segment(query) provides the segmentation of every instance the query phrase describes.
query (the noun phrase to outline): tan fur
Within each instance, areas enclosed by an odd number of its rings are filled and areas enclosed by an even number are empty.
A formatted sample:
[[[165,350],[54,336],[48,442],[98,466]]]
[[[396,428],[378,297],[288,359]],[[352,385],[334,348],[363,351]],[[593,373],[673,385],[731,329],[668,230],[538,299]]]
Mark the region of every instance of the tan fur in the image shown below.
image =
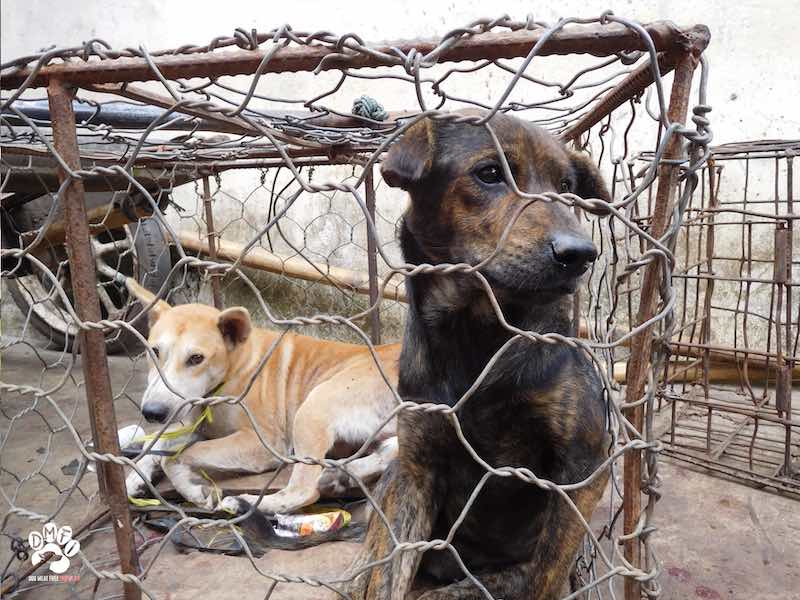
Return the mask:
[[[395,407],[395,398],[366,346],[334,342],[298,335],[252,327],[248,311],[238,306],[221,312],[206,305],[192,304],[173,307],[160,299],[152,308],[149,343],[160,349],[159,362],[172,387],[188,397],[203,396],[205,392],[189,389],[200,379],[207,392],[217,389],[216,396],[240,396],[253,381],[242,402],[255,419],[255,427],[241,406],[221,403],[213,408],[213,422],[204,424],[200,432],[205,439],[196,442],[173,459],[161,461],[150,454],[140,461],[140,469],[150,476],[159,463],[179,493],[196,504],[210,508],[237,508],[237,501],[214,498],[200,471],[259,473],[277,468],[282,462],[263,445],[258,435],[280,455],[294,454],[299,458],[323,459],[337,442],[344,442],[355,451]],[[295,464],[287,488],[263,498],[257,508],[269,512],[289,512],[315,502],[320,496],[319,484],[323,469],[318,465]],[[377,477],[396,453],[396,443],[385,443],[396,435],[393,419],[379,434],[377,452],[352,461],[347,468],[368,479]],[[150,383],[142,404],[166,402],[184,424],[193,423],[203,409],[179,410],[186,401],[170,391],[151,364]],[[400,345],[385,345],[374,348],[390,386],[396,386]],[[127,480],[129,494],[138,495],[148,488],[134,471]],[[156,298],[130,279],[128,287],[146,306]],[[342,488],[347,477],[327,476],[329,489]],[[183,356],[194,352],[205,357],[199,365],[188,365]],[[259,364],[277,341],[277,345],[261,370]],[[244,499],[253,503],[258,497],[243,495]]]

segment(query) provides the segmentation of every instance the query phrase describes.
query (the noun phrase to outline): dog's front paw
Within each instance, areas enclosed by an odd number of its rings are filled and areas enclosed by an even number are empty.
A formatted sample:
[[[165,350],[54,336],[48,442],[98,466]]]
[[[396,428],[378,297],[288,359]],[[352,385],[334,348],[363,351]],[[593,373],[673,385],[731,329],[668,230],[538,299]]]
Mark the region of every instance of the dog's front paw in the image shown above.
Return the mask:
[[[318,484],[320,496],[327,498],[336,498],[346,496],[348,491],[357,485],[348,474],[339,469],[329,468],[324,470]]]
[[[127,495],[131,497],[139,497],[144,495],[148,488],[145,482],[137,472],[133,470],[126,478],[125,482]]]
[[[242,498],[238,496],[226,496],[216,506],[215,510],[219,512],[225,512],[237,515],[246,513],[251,509],[252,505]]]

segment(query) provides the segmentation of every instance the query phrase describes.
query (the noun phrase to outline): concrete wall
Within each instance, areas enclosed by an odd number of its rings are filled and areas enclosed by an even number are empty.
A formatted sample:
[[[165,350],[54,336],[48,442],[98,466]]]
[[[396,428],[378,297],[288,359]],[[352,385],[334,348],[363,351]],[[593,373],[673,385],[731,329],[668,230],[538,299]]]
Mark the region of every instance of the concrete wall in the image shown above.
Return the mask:
[[[151,50],[189,43],[202,43],[240,27],[264,30],[288,22],[297,30],[323,29],[339,33],[354,31],[368,41],[436,36],[488,13],[486,2],[435,3],[415,0],[403,3],[329,2],[268,3],[231,0],[224,3],[170,1],[56,3],[34,0],[6,0],[2,5],[2,54],[4,60],[51,45],[70,45],[97,36],[117,47],[144,45]],[[714,109],[710,116],[716,143],[751,139],[798,137],[800,117],[796,99],[800,86],[800,69],[792,68],[793,58],[799,54],[800,2],[657,1],[592,3],[564,0],[548,5],[503,1],[491,5],[491,17],[505,12],[520,19],[533,9],[537,20],[553,22],[562,16],[592,16],[610,7],[618,14],[644,22],[666,18],[682,25],[705,23],[711,28],[709,102]],[[283,229],[290,242],[314,260],[364,270],[364,226],[358,209],[346,193],[306,196],[291,211]],[[257,171],[226,174],[215,196],[218,223],[225,239],[240,241],[251,240],[263,223],[271,186]],[[322,312],[355,313],[363,304],[360,298],[328,295],[324,289],[283,278],[251,273],[270,305],[284,316]],[[369,81],[357,81],[331,103],[346,111],[352,99],[365,92],[376,97],[391,111],[415,105],[412,86],[383,81],[379,88]],[[381,187],[379,191],[380,233],[389,257],[398,257],[393,225],[406,203],[401,193]],[[184,230],[203,232],[202,210],[196,186],[189,185],[178,191],[174,197],[186,210],[181,214],[169,212],[172,224]],[[336,79],[334,74],[300,75],[281,78],[281,92],[290,90],[293,98],[309,98]],[[489,103],[501,84],[482,72],[457,83],[457,92]],[[573,71],[582,63],[577,59],[566,58],[543,61],[540,72],[554,76]],[[256,297],[237,281],[226,289],[230,300],[257,309]],[[742,191],[743,171],[731,168],[723,190],[734,197]],[[771,194],[771,173],[765,172],[750,181],[752,194]],[[652,149],[652,128],[637,130],[631,138],[639,150]],[[319,169],[314,177],[341,180],[353,174],[349,167]],[[735,252],[739,243],[739,231],[722,233],[719,244]],[[387,305],[394,338],[399,332],[400,307]],[[277,250],[291,254],[291,246],[274,239]],[[735,302],[736,290],[721,293],[725,302]],[[766,308],[770,297],[762,292],[756,304]],[[622,124],[629,114],[622,110],[616,121]],[[720,328],[722,339],[726,339],[726,328]]]

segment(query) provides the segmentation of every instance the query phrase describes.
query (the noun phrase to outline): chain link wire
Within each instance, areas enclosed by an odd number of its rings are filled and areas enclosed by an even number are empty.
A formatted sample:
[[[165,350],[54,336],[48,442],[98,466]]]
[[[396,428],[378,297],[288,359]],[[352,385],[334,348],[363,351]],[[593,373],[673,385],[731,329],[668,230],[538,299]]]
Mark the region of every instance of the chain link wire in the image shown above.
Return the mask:
[[[258,425],[243,396],[181,397],[194,413],[222,404],[239,406],[267,451],[287,467],[300,462],[349,471],[349,465],[401,410],[447,414],[464,446],[487,471],[464,512],[490,477],[514,477],[557,495],[570,505],[586,530],[572,588],[564,597],[620,598],[624,578],[640,581],[644,595],[658,597],[660,566],[652,547],[659,482],[657,457],[662,448],[651,422],[659,373],[673,329],[675,241],[711,142],[706,95],[708,69],[703,57],[692,126],[668,120],[666,88],[651,30],[608,12],[593,19],[563,19],[552,25],[535,20],[481,19],[447,33],[425,52],[399,45],[383,52],[353,33],[297,32],[287,25],[264,33],[239,29],[205,44],[152,53],[142,46],[117,50],[100,38],[67,48],[52,48],[2,64],[2,76],[26,74],[22,85],[2,98],[2,145],[3,243],[4,323],[12,296],[24,316],[17,327],[5,326],[2,339],[0,492],[3,502],[2,533],[14,540],[42,522],[84,519],[80,568],[84,583],[71,587],[76,596],[91,595],[84,582],[89,579],[104,598],[116,593],[110,581],[134,582],[149,599],[159,594],[147,584],[173,533],[183,527],[216,528],[236,538],[269,597],[278,582],[338,591],[353,575],[345,567],[334,577],[279,572],[254,554],[233,520],[200,515],[150,483],[149,494],[177,517],[167,534],[156,536],[142,525],[143,510],[135,513],[136,541],[144,570],[135,576],[119,572],[109,528],[85,507],[99,504],[95,478],[86,476],[101,463],[115,463],[140,472],[136,461],[154,448],[155,439],[135,458],[96,452],[91,445],[75,336],[81,330],[100,330],[107,336],[116,410],[122,422],[140,422],[139,405],[152,352],[142,332],[151,306],[139,306],[126,293],[121,276],[132,276],[172,303],[212,302],[212,280],[219,288],[217,302],[248,307],[257,325],[367,345],[388,387],[392,387],[375,351],[374,340],[400,341],[405,310],[404,278],[432,272],[471,274],[481,283],[499,319],[512,335],[539,344],[564,344],[585,350],[603,380],[612,446],[606,462],[587,480],[560,486],[519,465],[489,466],[469,445],[460,430],[458,412],[503,353],[499,350],[470,390],[453,406],[403,401],[392,388],[397,406],[354,457],[318,460],[281,452]],[[405,199],[377,178],[375,212],[368,208],[367,176],[390,145],[419,119],[430,118],[485,127],[493,137],[508,181],[514,181],[489,120],[497,112],[517,115],[590,152],[612,187],[612,203],[570,194],[528,194],[516,188],[521,201],[494,252],[480,264],[406,264],[396,241]],[[481,268],[497,256],[520,214],[536,202],[560,202],[574,209],[601,250],[575,305],[584,323],[579,337],[520,330],[507,323]],[[81,168],[73,171],[55,151],[46,100],[31,84],[52,65],[95,67],[120,58],[145,59],[152,75],[150,83],[82,85],[75,102]],[[59,203],[67,182],[83,180],[98,267],[98,293],[104,318],[97,322],[81,321],[74,307]],[[158,66],[162,57],[208,57],[233,48],[262,52],[259,67],[250,75],[166,78]],[[539,56],[547,41],[565,32],[578,35],[588,26],[636,33],[644,50],[591,55]],[[440,62],[440,57],[463,42],[506,32],[535,32],[539,40],[526,56],[516,59],[487,58],[467,63]],[[627,360],[629,340],[642,331],[654,339],[644,396],[626,405],[620,370]],[[635,530],[622,532],[622,457],[641,451],[646,456],[640,482],[645,504]],[[583,132],[572,129],[636,69],[651,73],[654,82]],[[669,163],[679,170],[679,190],[665,232],[659,236],[650,229],[660,168]],[[581,516],[569,495],[608,469],[611,485],[591,524]],[[270,66],[285,48],[329,49],[311,73],[274,73]],[[658,306],[644,323],[635,321],[643,271],[654,264],[658,270]],[[445,539],[393,544],[391,554],[455,548]],[[644,560],[632,565],[621,551],[626,540],[639,540]],[[362,58],[378,62],[378,68],[327,68],[342,58],[355,64]],[[27,566],[11,556],[3,574],[4,586]],[[648,419],[640,432],[625,415],[642,404]],[[665,148],[676,136],[681,142],[680,160],[664,161]],[[373,509],[381,511],[367,484],[357,481]],[[374,242],[377,271],[368,272],[370,239]],[[59,186],[55,167],[61,167],[70,178]],[[466,107],[484,109],[484,114],[451,112]],[[370,277],[378,281],[378,294],[369,295]],[[260,373],[276,346],[260,361]],[[369,326],[377,312],[379,329]],[[18,590],[33,585],[20,579]]]

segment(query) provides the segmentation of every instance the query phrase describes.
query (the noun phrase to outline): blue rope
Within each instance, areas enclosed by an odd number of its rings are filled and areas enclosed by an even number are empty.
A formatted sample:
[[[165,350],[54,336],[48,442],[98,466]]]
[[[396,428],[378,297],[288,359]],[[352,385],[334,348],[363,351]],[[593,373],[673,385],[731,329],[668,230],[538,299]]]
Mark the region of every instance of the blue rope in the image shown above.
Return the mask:
[[[384,110],[383,106],[370,96],[362,95],[353,102],[352,113],[355,115],[377,121],[385,121],[388,117],[388,113]]]

